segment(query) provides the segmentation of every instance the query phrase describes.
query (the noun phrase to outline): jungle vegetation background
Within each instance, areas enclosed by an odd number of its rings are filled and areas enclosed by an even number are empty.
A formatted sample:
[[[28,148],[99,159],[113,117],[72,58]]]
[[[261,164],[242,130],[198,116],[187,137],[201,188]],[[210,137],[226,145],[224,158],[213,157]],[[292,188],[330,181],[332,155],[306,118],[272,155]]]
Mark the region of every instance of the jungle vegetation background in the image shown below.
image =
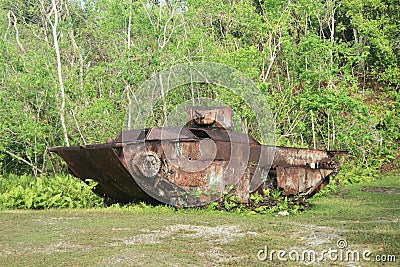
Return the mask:
[[[109,137],[115,137],[124,124],[126,107],[139,86],[153,74],[176,64],[198,61],[219,62],[238,69],[254,81],[262,91],[272,110],[276,123],[276,145],[350,151],[344,160],[340,179],[343,184],[370,180],[383,169],[387,170],[398,167],[400,135],[399,127],[400,105],[400,0],[266,0],[241,1],[189,0],[184,1],[40,0],[1,0],[0,7],[0,174],[5,185],[8,177],[51,175],[66,172],[66,167],[57,156],[49,154],[48,148],[54,146],[102,143]],[[169,110],[189,96],[206,97],[224,100],[222,95],[200,85],[195,85],[195,95],[172,91],[166,106]],[[241,100],[232,98],[229,103],[240,116],[248,117],[248,110],[240,106]]]

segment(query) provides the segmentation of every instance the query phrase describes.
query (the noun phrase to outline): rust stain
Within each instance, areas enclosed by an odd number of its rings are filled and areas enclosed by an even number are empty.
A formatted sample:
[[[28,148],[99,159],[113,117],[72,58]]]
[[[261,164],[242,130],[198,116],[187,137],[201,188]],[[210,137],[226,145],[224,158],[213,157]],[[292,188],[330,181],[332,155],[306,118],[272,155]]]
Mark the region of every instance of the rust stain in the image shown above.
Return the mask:
[[[180,197],[196,188],[215,188],[221,192],[228,186],[234,185],[234,193],[240,203],[248,203],[251,194],[264,188],[276,188],[282,190],[282,194],[288,196],[306,193],[306,197],[310,197],[323,188],[339,170],[339,165],[334,156],[342,152],[283,147],[263,146],[247,134],[231,131],[232,121],[232,110],[228,107],[193,107],[188,109],[187,117],[188,123],[182,127],[157,127],[120,132],[113,141],[110,137],[105,144],[68,147],[51,148],[50,151],[56,153],[66,161],[72,174],[82,180],[93,179],[99,183],[94,192],[102,197],[111,198],[118,202],[142,201],[159,203],[154,194],[158,194],[169,201],[171,205],[183,205]],[[212,197],[201,191],[198,200],[205,204]],[[152,196],[149,192],[155,192]]]

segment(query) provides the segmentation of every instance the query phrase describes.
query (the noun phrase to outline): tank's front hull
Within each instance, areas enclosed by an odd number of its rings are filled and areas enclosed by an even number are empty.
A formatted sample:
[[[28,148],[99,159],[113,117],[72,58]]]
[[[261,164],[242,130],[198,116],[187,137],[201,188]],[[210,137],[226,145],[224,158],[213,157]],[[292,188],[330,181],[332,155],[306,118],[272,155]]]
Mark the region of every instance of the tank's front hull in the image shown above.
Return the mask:
[[[327,151],[281,147],[264,146],[253,142],[235,143],[218,140],[213,141],[215,153],[201,153],[205,151],[212,151],[207,146],[212,144],[204,142],[202,138],[189,138],[184,140],[142,140],[126,142],[113,142],[105,144],[67,147],[58,147],[50,149],[64,159],[73,175],[84,181],[90,179],[96,181],[98,185],[92,190],[108,202],[135,202],[142,201],[154,204],[162,202],[176,206],[201,206],[219,198],[227,188],[236,195],[239,202],[248,203],[251,194],[266,188],[281,190],[283,195],[297,195],[301,193],[307,198],[319,191],[329,182],[329,178],[337,173],[338,165],[333,154]],[[190,192],[198,188],[202,188],[198,196],[190,196]]]

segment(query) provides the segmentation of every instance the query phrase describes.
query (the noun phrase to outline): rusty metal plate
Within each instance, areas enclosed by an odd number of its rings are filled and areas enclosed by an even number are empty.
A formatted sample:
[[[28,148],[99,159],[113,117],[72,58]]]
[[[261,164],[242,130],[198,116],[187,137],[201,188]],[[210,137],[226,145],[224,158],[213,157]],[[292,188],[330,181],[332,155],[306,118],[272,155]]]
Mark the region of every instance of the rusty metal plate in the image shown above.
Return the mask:
[[[213,127],[229,129],[232,127],[232,109],[227,106],[223,107],[189,107],[187,110],[187,118],[186,118],[189,127],[196,127],[200,125],[210,125],[214,123]]]
[[[232,121],[232,110],[228,107],[193,107],[188,110],[186,126],[182,127],[158,127],[134,130],[122,131],[115,140],[108,140],[107,144],[56,148],[49,149],[59,154],[67,163],[72,173],[82,180],[93,179],[99,183],[94,191],[99,195],[112,197],[121,203],[136,200],[154,203],[159,201],[173,205],[202,205],[206,202],[216,200],[228,185],[234,185],[234,192],[239,202],[248,203],[250,193],[267,188],[282,189],[282,195],[295,195],[304,192],[308,198],[329,182],[329,177],[335,175],[339,169],[339,163],[333,157],[337,152],[297,148],[263,146],[248,134],[231,131]],[[203,190],[197,198],[198,189]]]
[[[51,149],[63,158],[67,163],[70,169],[74,175],[84,181],[87,179],[91,179],[99,183],[95,191],[97,193],[102,196],[106,195],[111,196],[122,202],[138,200],[154,202],[154,199],[150,198],[135,182],[119,157],[118,158],[117,151],[110,145],[90,145],[86,146],[60,147]]]
[[[331,157],[327,151],[319,150],[307,149],[297,148],[281,147],[277,147],[274,158],[273,165],[278,166],[309,166],[313,163],[316,163],[320,161],[324,158]]]
[[[208,128],[206,129],[200,129],[203,131],[212,139],[215,141],[219,141],[235,143],[252,144],[259,144],[255,139],[246,134],[238,132],[228,131],[221,129],[212,128]]]
[[[143,140],[145,137],[148,130],[144,129],[140,130],[133,130],[121,131],[117,136],[115,140],[115,142],[121,143],[122,142],[129,142],[137,140]]]
[[[177,139],[175,140],[182,139],[191,139],[196,137],[186,128],[182,127],[154,127],[149,130],[149,132],[146,137],[145,140],[172,140]]]
[[[312,169],[308,167],[276,167],[277,175],[277,180],[278,188],[283,189],[282,194],[285,195],[295,195],[301,192],[305,192],[309,191],[308,194],[314,193],[316,192],[312,192],[318,188],[318,187],[332,172],[331,170],[319,169]],[[310,189],[314,189],[310,191]]]

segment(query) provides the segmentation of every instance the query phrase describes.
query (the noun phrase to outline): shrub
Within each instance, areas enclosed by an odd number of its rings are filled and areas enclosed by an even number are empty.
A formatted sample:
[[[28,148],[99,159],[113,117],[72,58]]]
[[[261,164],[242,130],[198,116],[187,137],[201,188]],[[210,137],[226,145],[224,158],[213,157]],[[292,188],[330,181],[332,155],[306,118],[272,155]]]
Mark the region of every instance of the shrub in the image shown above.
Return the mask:
[[[0,176],[0,209],[38,209],[61,208],[83,208],[98,207],[102,205],[102,199],[95,195],[91,190],[95,184],[90,181],[84,182],[70,176],[62,176],[58,175],[54,176],[42,176],[36,177],[28,175],[18,176],[10,174],[6,176]]]

